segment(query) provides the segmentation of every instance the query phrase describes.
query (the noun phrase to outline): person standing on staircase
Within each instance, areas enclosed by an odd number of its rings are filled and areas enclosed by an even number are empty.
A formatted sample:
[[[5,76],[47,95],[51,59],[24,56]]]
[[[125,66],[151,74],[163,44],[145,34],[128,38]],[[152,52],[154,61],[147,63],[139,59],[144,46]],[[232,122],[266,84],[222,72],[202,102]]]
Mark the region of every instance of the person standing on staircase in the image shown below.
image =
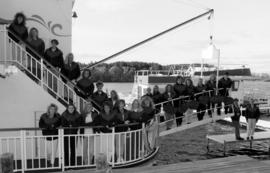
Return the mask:
[[[16,13],[14,19],[8,28],[9,32],[10,31],[12,32],[8,34],[11,39],[18,43],[22,44],[22,42],[18,39],[20,39],[25,42],[28,37],[28,31],[26,25],[26,16],[22,13]]]
[[[82,74],[82,78],[78,81],[76,85],[80,90],[76,90],[75,88],[75,90],[77,94],[78,95],[83,98],[87,100],[92,95],[94,91],[94,86],[93,82],[91,78],[91,71],[89,69],[85,69]],[[80,92],[83,91],[84,93]]]
[[[104,106],[102,105],[106,102],[104,101],[108,101],[108,97],[106,93],[103,91],[103,87],[104,85],[102,81],[98,81],[96,84],[97,91],[93,93],[92,98],[94,100],[94,104],[93,102],[94,107],[100,111],[102,109],[100,108]]]
[[[71,53],[69,53],[66,57],[65,62],[62,69],[61,68],[61,73],[66,77],[74,84],[78,81],[77,80],[80,76],[80,67],[78,63],[74,62],[74,55]],[[64,79],[63,80],[66,84],[66,79]]]
[[[52,39],[51,42],[51,47],[45,50],[44,56],[45,60],[50,64],[45,63],[45,64],[47,67],[56,77],[53,76],[45,74],[45,81],[48,81],[48,86],[52,86],[52,88],[49,89],[51,89],[55,92],[58,93],[58,82],[57,78],[60,74],[61,67],[62,69],[63,67],[64,62],[63,58],[63,54],[61,50],[57,47],[59,43],[58,40],[54,39]],[[53,86],[52,85],[53,83]]]

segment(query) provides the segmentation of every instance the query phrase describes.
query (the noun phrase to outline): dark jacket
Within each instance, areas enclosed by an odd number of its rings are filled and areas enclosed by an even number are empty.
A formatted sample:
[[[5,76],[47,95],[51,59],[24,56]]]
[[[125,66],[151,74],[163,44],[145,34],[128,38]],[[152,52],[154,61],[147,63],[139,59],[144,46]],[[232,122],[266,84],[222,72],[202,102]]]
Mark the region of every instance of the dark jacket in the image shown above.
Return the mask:
[[[157,104],[162,102],[162,94],[159,92],[155,92],[157,93],[153,93],[152,99],[153,99],[154,104]],[[154,108],[156,108],[156,113],[160,112],[161,108],[161,105],[158,105]]]
[[[76,127],[79,127],[82,121],[81,118],[82,118],[79,113],[75,110],[73,114],[70,114],[67,110],[65,111],[64,111],[61,117],[61,123],[62,127],[68,127],[71,129],[64,129],[64,134],[77,134],[78,128]]]
[[[186,95],[191,97],[187,98],[189,100],[195,99],[194,98],[194,94],[196,93],[196,89],[193,85],[191,86],[186,86]]]
[[[88,113],[84,113],[84,111],[81,115],[81,117],[80,121],[81,119],[80,126],[83,127],[89,127],[98,126],[98,120],[97,122],[98,113],[94,111],[91,112],[92,122],[90,122],[86,123],[86,118]],[[80,134],[84,134],[85,131],[84,128],[81,128],[80,130]],[[95,128],[93,128],[93,131],[95,132],[98,130]]]
[[[43,113],[45,114],[42,114],[40,119],[39,122],[39,128],[41,128],[43,129],[42,132],[43,135],[46,136],[58,135],[58,129],[56,128],[60,127],[61,123],[61,118],[59,114],[55,114],[53,118],[50,118],[48,114],[47,113]],[[51,140],[52,138],[49,138],[48,136],[47,140]],[[55,137],[52,139],[57,139],[57,137]]]
[[[155,109],[154,109],[150,107],[143,107],[142,116],[141,120],[142,122],[147,124],[148,122],[149,124],[150,120],[154,118],[155,113]]]
[[[12,34],[14,34],[18,37],[23,41],[27,41],[26,40],[28,37],[28,32],[27,27],[23,25],[20,25],[13,23],[7,28],[13,33],[8,35],[10,36],[9,37],[14,40],[14,41],[18,43],[20,41]]]
[[[115,125],[115,113],[113,110],[109,115],[107,114],[103,111],[101,111],[96,120],[97,124],[100,126],[104,126],[103,128],[99,128],[99,131],[105,133],[111,133],[112,131],[113,130],[109,129]]]
[[[229,96],[228,89],[229,89],[231,88],[233,83],[231,79],[229,78],[226,80],[224,77],[220,79],[218,84],[218,88],[222,89],[220,91],[219,89],[219,94],[222,96]]]
[[[206,90],[209,91],[207,90],[212,90],[210,93],[210,97],[213,97],[215,94],[216,85],[216,81],[210,81],[210,80],[206,82]],[[209,95],[208,92],[207,94]]]
[[[62,68],[63,68],[64,63],[63,54],[61,50],[57,48],[56,49],[55,51],[52,51],[52,48],[47,48],[44,54],[45,61],[46,59],[53,67]]]
[[[198,93],[202,93],[200,92],[206,91],[206,86],[204,85],[197,85],[195,89],[195,94]],[[207,93],[202,94],[196,95],[196,99],[197,99],[201,96],[208,96]]]
[[[239,122],[240,121],[241,111],[239,106],[237,106],[233,105],[234,114],[235,115],[231,117],[232,122],[233,121],[235,121]]]
[[[186,86],[184,84],[180,84],[176,83],[177,84],[174,84],[173,88],[175,92],[176,96],[177,97],[184,96],[186,93]]]
[[[130,111],[129,118],[131,123],[137,123],[139,124],[130,126],[131,130],[135,130],[140,129],[142,128],[142,124],[141,126],[142,121],[143,111],[136,112],[134,111]]]
[[[173,114],[175,113],[174,108],[175,106],[176,108],[179,103],[178,101],[177,103],[175,101],[171,102],[165,103],[163,105],[164,112],[169,114]],[[173,93],[172,92],[170,98],[169,95],[166,91],[164,94],[163,92],[162,99],[164,102],[167,101],[171,100],[169,99],[173,99],[175,98],[175,94]]]
[[[153,94],[151,93],[147,93],[141,97],[146,97],[147,96],[151,98],[153,97]]]
[[[130,121],[130,111],[129,111],[125,109],[124,109],[122,114],[119,109],[116,109],[115,112],[115,125],[117,126],[126,124],[125,123],[125,121]],[[115,128],[115,132],[124,132],[128,130],[128,126],[120,126],[122,127],[117,127]]]
[[[245,114],[246,118],[249,119],[254,119],[258,120],[260,116],[260,110],[259,109],[255,104],[253,108],[249,105],[246,107]]]
[[[88,78],[83,78],[79,80],[76,85],[80,90],[84,92],[85,93],[81,93],[79,90],[75,89],[75,90],[77,94],[78,95],[83,98],[86,99],[90,97],[93,93],[94,89],[94,85],[92,80]]]
[[[100,94],[98,91],[97,91],[93,93],[92,98],[95,102],[93,105],[95,105],[93,106],[99,110],[100,110],[100,108],[98,108],[102,106],[104,102],[108,100],[108,97],[106,93],[102,91]],[[96,105],[97,104],[99,105]]]
[[[80,68],[78,63],[74,62],[70,63],[72,64],[64,64],[62,69],[61,67],[61,73],[65,76],[70,80],[75,80],[79,78],[80,76]],[[65,80],[64,81],[65,83]]]
[[[27,43],[29,47],[33,49],[36,52],[31,51],[33,50],[27,49],[26,49],[28,52],[38,60],[40,60],[40,59],[38,55],[42,56],[43,57],[45,49],[45,44],[43,40],[39,38],[36,39],[38,40],[31,39],[33,40],[27,39]]]
[[[118,109],[119,101],[116,101],[114,104],[112,98],[108,98],[107,101],[112,105],[112,109],[115,110],[117,110]]]

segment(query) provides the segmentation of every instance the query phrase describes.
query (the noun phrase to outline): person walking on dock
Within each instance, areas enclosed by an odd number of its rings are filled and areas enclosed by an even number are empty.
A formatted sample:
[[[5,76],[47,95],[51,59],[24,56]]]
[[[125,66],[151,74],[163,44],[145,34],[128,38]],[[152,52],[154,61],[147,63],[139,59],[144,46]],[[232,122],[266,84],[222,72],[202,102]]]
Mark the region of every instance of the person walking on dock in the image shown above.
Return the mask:
[[[238,99],[234,99],[233,105],[232,109],[233,107],[234,112],[234,116],[231,117],[232,123],[235,129],[235,134],[236,140],[244,140],[240,135],[240,119],[241,113],[238,101]]]
[[[254,100],[252,97],[249,101],[248,105],[247,105],[245,113],[246,113],[246,117],[248,122],[247,131],[247,140],[253,140],[253,138],[256,126],[256,122],[257,122],[260,116],[260,111],[257,105],[255,105]]]

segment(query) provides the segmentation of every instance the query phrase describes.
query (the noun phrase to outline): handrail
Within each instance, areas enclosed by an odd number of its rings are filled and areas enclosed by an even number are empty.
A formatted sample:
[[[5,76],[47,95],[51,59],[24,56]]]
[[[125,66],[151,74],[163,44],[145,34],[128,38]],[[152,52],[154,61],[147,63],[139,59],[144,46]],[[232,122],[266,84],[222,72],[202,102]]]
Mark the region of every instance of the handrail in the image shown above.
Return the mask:
[[[166,101],[155,104],[155,106],[161,105],[171,102],[184,99],[186,98],[190,98],[192,96],[182,96],[175,98],[168,101]],[[216,89],[212,90],[203,91],[198,93],[193,94],[195,95],[194,96],[200,95],[205,93],[209,93],[215,91],[216,91]],[[218,90],[222,90],[224,88],[219,88]]]
[[[0,128],[0,132],[7,131],[14,131],[25,130],[29,131],[38,130],[48,130],[47,128],[29,127],[23,127],[21,128]],[[89,125],[91,126],[86,126],[70,127],[61,127],[61,126],[54,129],[83,129],[94,128],[98,129],[106,127],[106,126],[99,125],[97,126],[93,126]],[[112,128],[123,127],[129,127],[137,125],[141,125],[144,123],[131,123],[127,124],[120,124],[112,126],[111,126]]]
[[[57,72],[57,74],[63,78],[63,79],[72,84],[73,88],[77,89],[77,90],[83,94],[85,94],[85,92],[83,91],[71,81],[64,75],[60,72],[51,64],[42,56],[35,50],[30,46],[29,45],[28,43],[24,41],[20,38],[14,33],[8,29],[8,27],[6,28],[7,32],[9,32],[13,36],[24,44],[27,48],[28,49],[45,62],[46,66],[47,65],[56,72]],[[91,98],[89,98],[89,100],[99,107],[100,108],[102,107]],[[11,39],[13,38],[8,37]],[[33,58],[37,59],[34,57],[33,57]]]

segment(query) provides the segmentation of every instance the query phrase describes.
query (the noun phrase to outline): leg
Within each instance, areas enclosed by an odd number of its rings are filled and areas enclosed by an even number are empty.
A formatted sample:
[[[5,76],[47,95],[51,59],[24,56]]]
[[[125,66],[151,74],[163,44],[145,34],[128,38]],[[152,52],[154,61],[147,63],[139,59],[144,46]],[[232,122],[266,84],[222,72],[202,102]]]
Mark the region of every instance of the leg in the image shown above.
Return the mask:
[[[52,159],[51,162],[53,166],[55,162],[55,160],[56,155],[58,148],[58,139],[56,139],[52,141],[52,147],[53,145],[52,152]]]
[[[251,119],[252,124],[251,133],[252,138],[254,135],[255,130],[256,126],[256,119]]]
[[[90,148],[88,148],[89,152],[88,150],[89,156],[89,160],[91,165],[93,163],[94,151],[94,146],[95,140],[94,142],[95,138],[94,136],[90,136],[89,139],[88,145],[89,143],[88,147]]]
[[[239,139],[240,137],[240,123],[237,121],[233,121],[233,123],[235,130],[235,135],[236,139]]]
[[[247,128],[247,137],[248,139],[251,135],[251,127],[252,123],[251,125],[251,119],[248,119]]]
[[[217,106],[217,115],[221,115],[221,108],[222,104],[220,103],[218,103]]]
[[[87,164],[85,165],[89,164],[88,155],[88,149],[89,145],[88,140],[89,142],[89,137],[87,136],[85,136],[83,140],[83,164]]]
[[[47,147],[47,160],[51,165],[52,163],[52,141],[47,139],[46,138],[46,142],[45,140]]]

